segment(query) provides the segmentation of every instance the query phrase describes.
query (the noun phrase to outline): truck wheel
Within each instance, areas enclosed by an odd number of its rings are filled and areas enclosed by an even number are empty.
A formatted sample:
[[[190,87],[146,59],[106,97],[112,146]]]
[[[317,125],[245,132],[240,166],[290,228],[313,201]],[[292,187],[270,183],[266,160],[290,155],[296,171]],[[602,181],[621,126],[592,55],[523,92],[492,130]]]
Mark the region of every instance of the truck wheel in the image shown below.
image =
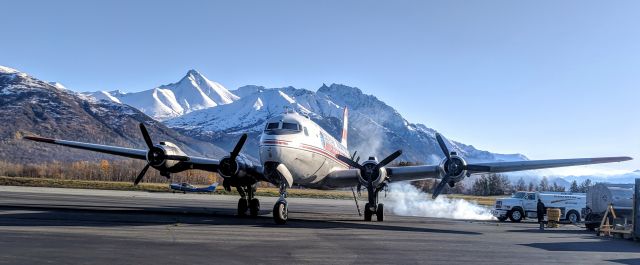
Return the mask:
[[[566,220],[567,220],[574,224],[580,222],[580,216],[578,212],[574,210],[572,210],[568,212],[566,216]]]
[[[519,209],[514,209],[507,215],[509,215],[508,218],[513,222],[521,222],[523,218],[524,213]]]
[[[502,222],[506,221],[508,217],[506,216],[502,216],[497,218],[500,222]]]

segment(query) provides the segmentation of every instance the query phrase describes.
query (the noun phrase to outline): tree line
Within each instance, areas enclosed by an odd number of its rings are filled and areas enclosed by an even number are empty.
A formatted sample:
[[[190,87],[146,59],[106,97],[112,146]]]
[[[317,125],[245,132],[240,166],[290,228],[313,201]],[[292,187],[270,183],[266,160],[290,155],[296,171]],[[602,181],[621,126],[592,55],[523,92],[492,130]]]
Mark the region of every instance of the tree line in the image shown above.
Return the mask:
[[[493,174],[485,174],[477,176],[469,186],[463,182],[456,183],[455,187],[450,187],[446,184],[443,194],[463,194],[481,196],[490,196],[510,194],[517,191],[568,192],[565,187],[557,184],[556,182],[550,183],[547,177],[544,177],[538,182],[531,181],[527,182],[521,177],[513,184],[505,175]],[[578,184],[576,180],[573,181],[568,191],[573,192],[585,193],[592,184],[591,179],[585,179],[582,183]],[[431,193],[439,181],[431,179],[415,182],[414,185],[426,192]]]
[[[101,160],[99,161],[55,162],[35,164],[19,164],[0,161],[0,176],[17,177],[45,178],[75,180],[109,181],[128,182],[133,182],[147,162],[146,161],[132,160]],[[214,182],[218,182],[219,178],[215,173],[197,170],[189,170],[178,173],[171,174],[171,181],[176,182],[186,182],[201,185],[208,185]],[[169,181],[156,170],[151,169],[146,172],[143,182],[160,183],[165,183]]]

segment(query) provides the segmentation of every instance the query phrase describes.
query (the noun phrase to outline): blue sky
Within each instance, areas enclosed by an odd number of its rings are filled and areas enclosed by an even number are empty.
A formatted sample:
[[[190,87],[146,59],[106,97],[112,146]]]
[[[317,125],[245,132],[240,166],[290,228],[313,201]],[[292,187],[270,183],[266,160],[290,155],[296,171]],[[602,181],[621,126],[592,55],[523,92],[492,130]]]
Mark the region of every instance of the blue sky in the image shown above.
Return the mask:
[[[447,137],[487,150],[506,153],[519,152],[535,159],[594,156],[627,155],[636,157],[636,161],[597,168],[624,170],[640,169],[640,133],[638,100],[640,95],[640,2],[630,1],[431,1],[192,1],[7,1],[1,7],[0,64],[22,70],[42,79],[58,81],[77,91],[121,89],[125,91],[137,91],[176,81],[192,67],[232,90],[247,83],[275,87],[290,85],[315,90],[323,83],[341,83],[358,87],[393,106],[410,121],[423,123],[444,133]]]

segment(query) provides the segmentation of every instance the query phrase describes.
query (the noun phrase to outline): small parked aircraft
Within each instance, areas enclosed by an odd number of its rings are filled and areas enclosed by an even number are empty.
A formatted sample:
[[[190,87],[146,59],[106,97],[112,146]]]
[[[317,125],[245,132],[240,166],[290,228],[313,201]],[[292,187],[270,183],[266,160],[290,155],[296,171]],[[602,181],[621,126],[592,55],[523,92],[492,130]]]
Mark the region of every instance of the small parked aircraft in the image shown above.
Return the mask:
[[[210,193],[214,192],[218,185],[218,183],[215,183],[207,187],[198,188],[188,183],[172,183],[169,185],[170,187],[173,191],[175,194],[175,191],[180,191],[184,193],[190,192],[191,193]]]
[[[243,134],[229,155],[218,159],[199,157],[186,155],[178,146],[169,142],[153,143],[144,124],[140,123],[140,129],[148,149],[146,150],[29,136],[25,139],[138,159],[146,160],[147,164],[134,181],[135,186],[142,180],[149,167],[159,170],[162,175],[169,178],[171,173],[194,169],[216,172],[223,178],[223,187],[228,191],[235,186],[240,195],[237,209],[238,215],[246,215],[248,210],[251,216],[257,216],[260,208],[259,200],[255,196],[257,183],[261,181],[272,183],[280,188],[280,196],[273,208],[273,219],[278,224],[284,224],[288,221],[287,190],[294,184],[304,187],[318,189],[332,189],[352,187],[364,187],[367,191],[368,201],[365,205],[364,219],[370,222],[374,214],[379,222],[384,220],[383,204],[378,202],[378,194],[391,181],[408,181],[435,178],[440,180],[433,193],[433,198],[437,197],[446,185],[453,187],[456,183],[473,174],[494,173],[625,161],[633,159],[629,157],[612,157],[492,162],[468,164],[464,158],[448,148],[446,140],[436,132],[435,137],[444,157],[439,164],[411,166],[387,166],[402,154],[401,149],[380,160],[373,155],[360,164],[355,152],[351,156],[347,149],[347,137],[348,111],[345,107],[343,117],[343,128],[340,142],[306,116],[289,111],[268,119],[260,138],[259,153],[260,163],[255,163],[241,155],[240,152],[247,138],[247,134]]]

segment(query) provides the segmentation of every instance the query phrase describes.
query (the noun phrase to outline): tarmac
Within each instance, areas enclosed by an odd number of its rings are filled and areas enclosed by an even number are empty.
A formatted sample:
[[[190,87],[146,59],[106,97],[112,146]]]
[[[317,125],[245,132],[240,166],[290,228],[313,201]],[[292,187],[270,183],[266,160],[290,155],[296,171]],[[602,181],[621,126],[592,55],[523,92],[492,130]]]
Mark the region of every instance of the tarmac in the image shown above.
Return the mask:
[[[285,225],[275,225],[270,213],[276,198],[260,198],[262,209],[258,218],[240,217],[235,216],[238,197],[202,194],[183,194],[1,186],[0,195],[0,264],[234,264],[543,264],[640,264],[640,243],[628,240],[601,238],[577,225],[564,225],[559,228],[539,231],[537,223],[530,222],[516,223],[488,221],[457,220],[393,215],[387,211],[384,222],[365,222],[357,213],[352,200],[289,198],[289,222]]]

